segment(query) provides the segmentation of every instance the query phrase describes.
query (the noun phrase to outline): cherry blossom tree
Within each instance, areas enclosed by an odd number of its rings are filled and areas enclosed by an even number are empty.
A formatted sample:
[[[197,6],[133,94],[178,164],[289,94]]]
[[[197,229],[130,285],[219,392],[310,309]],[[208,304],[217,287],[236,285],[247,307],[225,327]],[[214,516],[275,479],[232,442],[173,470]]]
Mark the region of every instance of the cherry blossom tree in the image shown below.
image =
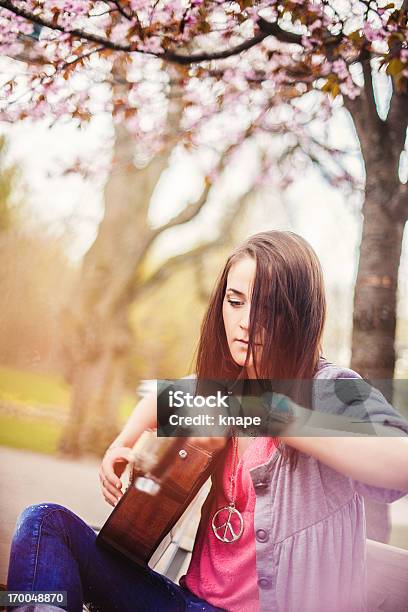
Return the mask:
[[[331,108],[344,104],[353,121],[366,173],[360,258],[355,289],[352,352],[352,367],[370,378],[392,378],[395,362],[396,296],[402,238],[408,211],[406,132],[408,112],[408,50],[407,1],[367,0],[240,0],[228,2],[217,0],[111,0],[107,2],[86,0],[0,0],[0,44],[3,54],[25,62],[26,69],[7,76],[1,84],[0,120],[12,122],[29,118],[75,119],[78,123],[87,122],[97,113],[111,112],[117,128],[117,142],[124,142],[123,133],[133,134],[148,170],[160,165],[174,143],[192,149],[204,146],[215,150],[215,162],[208,179],[216,178],[218,165],[228,163],[227,151],[238,146],[248,138],[256,139],[263,155],[262,180],[269,180],[279,166],[283,185],[313,162],[332,183],[345,187],[352,178],[343,166],[341,153],[332,149],[317,126],[329,117]],[[116,280],[134,297],[140,289],[133,276]],[[379,528],[369,536],[386,539],[387,517],[381,510]],[[209,185],[201,198],[173,222],[181,222],[203,204]],[[176,98],[180,109],[176,127],[168,118]],[[379,77],[387,79],[388,95],[382,96],[376,84]],[[94,267],[92,251],[85,261],[85,277]],[[143,220],[140,237],[154,236]],[[100,367],[109,362],[109,351],[101,351]],[[171,266],[158,270],[151,280],[154,284]],[[112,343],[128,340],[125,327]],[[135,173],[131,182],[134,187],[147,173]],[[78,388],[93,378],[87,375],[77,379]],[[91,284],[83,294],[85,300],[92,297]],[[119,60],[124,65],[119,75],[115,67]],[[134,247],[142,253],[140,240]],[[126,295],[119,290],[118,301]]]

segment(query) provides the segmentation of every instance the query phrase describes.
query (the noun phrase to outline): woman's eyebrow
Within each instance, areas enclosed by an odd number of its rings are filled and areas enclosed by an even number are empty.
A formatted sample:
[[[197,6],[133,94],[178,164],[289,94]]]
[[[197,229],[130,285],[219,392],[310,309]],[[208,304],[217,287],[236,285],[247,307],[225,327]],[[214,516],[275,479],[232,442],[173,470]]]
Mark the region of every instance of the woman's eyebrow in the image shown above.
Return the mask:
[[[227,292],[231,292],[240,296],[245,297],[246,297],[245,293],[242,292],[233,288],[227,288]]]

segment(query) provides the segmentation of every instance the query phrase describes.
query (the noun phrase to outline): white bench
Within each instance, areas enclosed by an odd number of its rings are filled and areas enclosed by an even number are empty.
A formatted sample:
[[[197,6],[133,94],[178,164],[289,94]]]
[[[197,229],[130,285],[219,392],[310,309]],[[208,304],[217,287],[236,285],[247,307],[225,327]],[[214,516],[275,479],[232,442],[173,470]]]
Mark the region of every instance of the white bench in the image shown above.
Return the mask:
[[[371,540],[367,540],[368,608],[369,612],[408,612],[408,550],[403,549],[381,543]]]

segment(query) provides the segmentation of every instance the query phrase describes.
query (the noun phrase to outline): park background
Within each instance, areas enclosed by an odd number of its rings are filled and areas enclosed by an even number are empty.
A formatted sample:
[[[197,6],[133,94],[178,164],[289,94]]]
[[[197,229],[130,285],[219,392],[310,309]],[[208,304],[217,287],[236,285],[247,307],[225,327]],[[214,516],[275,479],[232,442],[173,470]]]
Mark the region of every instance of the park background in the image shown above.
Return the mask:
[[[192,75],[202,84],[192,96],[189,70],[151,57],[130,67],[121,55],[78,62],[81,74],[64,76],[66,89],[75,91],[88,110],[77,104],[62,113],[30,95],[32,73],[44,49],[39,28],[0,57],[2,84],[15,83],[1,104],[0,181],[1,316],[0,321],[0,432],[3,505],[0,540],[1,580],[4,584],[8,547],[17,514],[29,503],[59,501],[98,526],[111,511],[99,493],[97,471],[101,455],[128,417],[149,379],[182,377],[192,371],[201,320],[218,272],[232,247],[256,231],[275,229],[293,230],[311,242],[324,268],[329,313],[324,336],[324,356],[339,365],[350,366],[369,378],[408,378],[408,239],[405,233],[408,163],[405,139],[407,118],[398,119],[398,108],[408,109],[405,68],[380,69],[376,60],[353,73],[356,95],[339,67],[329,75],[328,86],[314,88],[277,80],[268,94],[273,101],[266,116],[261,103],[230,65],[219,93],[205,72]],[[392,505],[391,544],[408,548],[407,498]],[[383,212],[395,197],[395,184],[401,191],[401,213],[388,217]],[[387,144],[399,130],[398,151]],[[289,32],[303,27],[294,19]]]

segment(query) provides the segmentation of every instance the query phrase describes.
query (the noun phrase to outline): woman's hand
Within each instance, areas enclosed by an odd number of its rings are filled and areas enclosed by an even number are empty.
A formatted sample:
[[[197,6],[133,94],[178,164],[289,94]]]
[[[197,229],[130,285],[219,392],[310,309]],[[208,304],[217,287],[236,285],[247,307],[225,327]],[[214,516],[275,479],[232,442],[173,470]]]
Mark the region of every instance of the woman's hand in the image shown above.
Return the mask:
[[[127,464],[133,460],[132,450],[128,447],[120,446],[116,447],[108,448],[103,458],[99,471],[99,476],[101,484],[102,493],[105,499],[110,505],[115,506],[123,494],[121,490],[122,484],[120,477],[124,471]]]

